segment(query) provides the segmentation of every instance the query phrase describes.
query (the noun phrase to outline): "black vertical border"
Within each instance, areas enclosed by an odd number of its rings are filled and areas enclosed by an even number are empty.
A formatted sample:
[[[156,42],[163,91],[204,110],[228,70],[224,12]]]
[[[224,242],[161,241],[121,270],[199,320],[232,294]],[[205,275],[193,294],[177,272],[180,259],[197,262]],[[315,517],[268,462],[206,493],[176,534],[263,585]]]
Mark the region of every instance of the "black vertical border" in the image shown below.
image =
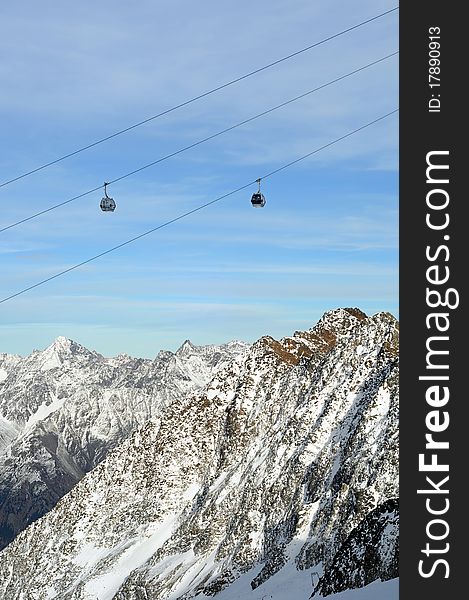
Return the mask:
[[[469,335],[466,295],[465,291],[469,260],[468,194],[463,187],[463,181],[469,169],[463,162],[469,154],[465,147],[464,131],[468,129],[463,87],[467,78],[469,24],[465,24],[462,14],[463,3],[430,0],[420,3],[408,1],[400,5],[400,327],[401,384],[400,405],[400,496],[401,500],[400,543],[400,596],[401,600],[457,598],[463,593],[469,567],[465,567],[467,552],[465,548],[469,517],[465,486],[467,467],[469,435],[466,417],[466,406],[469,402],[466,379],[469,374],[469,351],[464,342]],[[446,431],[434,435],[435,439],[449,440],[449,449],[438,452],[438,461],[449,464],[449,473],[433,473],[436,483],[448,474],[448,495],[433,495],[435,508],[446,496],[450,503],[449,511],[441,516],[449,525],[448,537],[438,542],[427,539],[426,526],[433,517],[426,510],[426,496],[417,494],[417,489],[427,488],[425,477],[433,474],[419,472],[418,455],[425,451],[426,415],[432,408],[426,403],[425,394],[429,381],[419,381],[419,376],[426,374],[426,343],[429,335],[436,335],[427,329],[426,316],[435,310],[449,313],[450,325],[447,333],[449,354],[440,361],[448,365],[450,400],[442,410],[448,410],[450,423]],[[450,222],[446,231],[433,231],[426,226],[426,196],[430,188],[426,180],[426,153],[435,150],[449,150],[449,184],[443,186],[450,195],[448,210]],[[443,250],[438,261],[442,269],[446,264],[450,270],[450,279],[446,285],[459,291],[459,306],[454,309],[429,309],[426,300],[427,285],[426,270],[431,264],[425,256],[427,245],[434,249],[445,243],[451,253],[446,263]],[[429,84],[429,30],[433,26],[441,29],[441,87],[430,89]],[[418,573],[419,561],[424,559],[427,573],[438,558],[448,560],[449,578],[444,564],[437,565],[432,576],[425,578]],[[440,94],[441,111],[430,113],[427,107],[432,93]],[[433,548],[448,548],[447,552],[431,554],[428,558],[422,551],[428,541]],[[444,527],[435,526],[433,533],[444,533]]]

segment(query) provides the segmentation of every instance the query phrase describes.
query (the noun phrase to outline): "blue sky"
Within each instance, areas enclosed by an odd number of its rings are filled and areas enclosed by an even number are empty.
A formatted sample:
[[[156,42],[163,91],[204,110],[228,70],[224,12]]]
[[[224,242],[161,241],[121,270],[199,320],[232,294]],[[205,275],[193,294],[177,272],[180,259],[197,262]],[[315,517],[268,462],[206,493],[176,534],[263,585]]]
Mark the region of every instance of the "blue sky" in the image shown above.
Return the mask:
[[[252,341],[267,333],[277,338],[312,326],[327,309],[354,305],[369,313],[386,310],[398,316],[398,119],[397,114],[264,181],[265,209],[252,209],[249,200],[254,188],[235,195],[101,259],[0,305],[0,352],[27,354],[62,334],[106,355],[121,353],[152,357],[162,348],[175,349],[187,338],[198,344],[225,342],[233,338]],[[0,6],[1,146],[0,179],[4,181],[19,174],[395,6],[390,1],[302,0],[171,2],[139,1],[25,2]],[[398,61],[395,57],[280,110],[109,187],[118,205],[114,214],[103,214],[98,207],[102,193],[97,192],[0,234],[0,291],[2,298],[248,182],[398,107]],[[145,164],[390,53],[398,50],[398,14],[393,14],[52,167],[0,189],[1,227],[114,179]]]

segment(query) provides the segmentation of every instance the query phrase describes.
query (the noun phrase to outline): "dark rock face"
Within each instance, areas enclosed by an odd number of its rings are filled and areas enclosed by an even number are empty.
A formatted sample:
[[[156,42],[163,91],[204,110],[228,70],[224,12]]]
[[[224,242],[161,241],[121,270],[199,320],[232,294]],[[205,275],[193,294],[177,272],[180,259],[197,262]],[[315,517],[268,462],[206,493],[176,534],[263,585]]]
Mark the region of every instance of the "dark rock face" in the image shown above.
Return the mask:
[[[349,589],[363,587],[378,579],[385,581],[399,576],[399,499],[391,499],[374,508],[351,533],[342,545],[316,587],[312,596],[325,596]]]

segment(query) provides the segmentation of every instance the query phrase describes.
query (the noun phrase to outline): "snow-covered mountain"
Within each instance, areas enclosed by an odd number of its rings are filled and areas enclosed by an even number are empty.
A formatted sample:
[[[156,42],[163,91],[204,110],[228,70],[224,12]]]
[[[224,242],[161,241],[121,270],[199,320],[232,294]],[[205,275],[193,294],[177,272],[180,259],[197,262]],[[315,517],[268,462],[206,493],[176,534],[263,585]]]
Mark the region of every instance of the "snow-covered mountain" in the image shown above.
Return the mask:
[[[64,337],[58,337],[46,350],[34,352],[24,359],[16,356],[0,355],[0,506],[0,549],[31,522],[44,514],[113,448],[166,407],[206,384],[216,370],[247,349],[247,344],[234,342],[221,346],[194,346],[187,339],[177,352],[161,351],[154,360],[132,358],[124,354],[108,359]]]
[[[326,313],[314,328],[277,341],[266,336],[219,370],[205,388],[165,408],[113,450],[43,517],[32,524],[0,553],[0,596],[6,600],[170,600],[219,597],[234,600],[269,598],[301,600],[397,577],[398,421],[398,323],[388,312],[368,317],[357,309],[340,309]],[[284,594],[288,583],[290,596]]]

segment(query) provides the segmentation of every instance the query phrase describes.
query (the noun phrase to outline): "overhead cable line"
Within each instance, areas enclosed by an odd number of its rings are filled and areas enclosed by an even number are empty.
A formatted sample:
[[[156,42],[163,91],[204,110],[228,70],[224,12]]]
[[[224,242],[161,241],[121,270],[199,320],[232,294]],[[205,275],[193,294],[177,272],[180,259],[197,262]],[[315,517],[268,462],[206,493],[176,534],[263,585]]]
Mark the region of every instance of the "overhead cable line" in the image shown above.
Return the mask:
[[[15,177],[0,183],[0,188],[19,180],[60,162],[107,141],[172,112],[248,78],[299,55],[356,29],[383,17],[399,9],[395,7],[332,35],[272,62],[234,79],[191,98],[161,112],[107,136],[102,138],[51,161],[19,175]]]
[[[259,181],[259,179],[264,180],[294,165],[319,152],[377,123],[398,112],[398,108],[367,123],[356,129],[349,132],[318,148],[252,181],[216,198],[144,232],[85,260],[27,287],[0,300],[0,304],[21,295],[50,281],[66,274],[115,251],[176,222],[241,191],[251,186]]]
[[[251,117],[180,149],[162,157],[115,179],[106,183],[107,186],[127,178],[155,165],[215,138],[255,120],[270,113],[316,92],[390,58],[398,54],[398,51],[396,51],[326,83]],[[40,211],[1,228],[0,233],[26,222],[90,194],[102,189],[102,185],[97,187]]]

